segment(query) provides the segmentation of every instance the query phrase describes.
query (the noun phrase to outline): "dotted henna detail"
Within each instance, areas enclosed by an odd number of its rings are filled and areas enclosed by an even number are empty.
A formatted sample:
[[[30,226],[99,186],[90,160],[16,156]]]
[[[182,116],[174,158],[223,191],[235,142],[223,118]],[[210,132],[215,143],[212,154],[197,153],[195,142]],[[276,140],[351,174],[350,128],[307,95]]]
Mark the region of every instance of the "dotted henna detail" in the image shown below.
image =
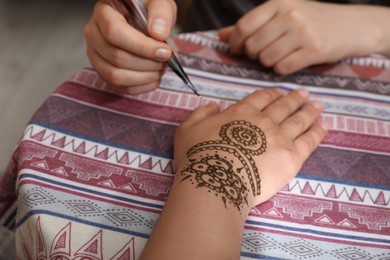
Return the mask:
[[[246,121],[241,120],[239,121],[234,121],[228,124],[225,124],[221,129],[219,133],[223,140],[227,142],[231,145],[236,145],[242,148],[241,150],[244,152],[248,152],[252,155],[259,155],[265,152],[266,148],[266,139],[263,131],[258,127],[253,125]]]
[[[219,133],[222,140],[212,140],[203,142],[193,146],[188,150],[187,154],[189,161],[184,170],[180,173],[183,177],[182,181],[188,180],[198,188],[207,188],[209,192],[214,192],[216,196],[221,196],[226,208],[227,203],[232,204],[240,211],[244,204],[248,204],[247,199],[248,191],[245,181],[245,174],[249,182],[253,195],[259,195],[261,191],[260,180],[260,176],[255,162],[251,156],[257,156],[265,152],[266,148],[266,138],[262,130],[246,121],[241,120],[231,122],[222,126]],[[234,159],[236,162],[236,168],[233,167]]]
[[[217,196],[220,195],[226,207],[227,202],[234,205],[240,211],[240,206],[244,203],[249,204],[246,200],[247,189],[241,179],[236,175],[235,171],[232,167],[232,163],[222,158],[217,154],[209,156],[201,157],[200,161],[194,161],[190,163],[184,171],[192,174],[184,176],[183,180],[188,179],[190,180],[192,184],[197,184],[197,188],[202,187],[208,188],[209,192],[214,191]]]

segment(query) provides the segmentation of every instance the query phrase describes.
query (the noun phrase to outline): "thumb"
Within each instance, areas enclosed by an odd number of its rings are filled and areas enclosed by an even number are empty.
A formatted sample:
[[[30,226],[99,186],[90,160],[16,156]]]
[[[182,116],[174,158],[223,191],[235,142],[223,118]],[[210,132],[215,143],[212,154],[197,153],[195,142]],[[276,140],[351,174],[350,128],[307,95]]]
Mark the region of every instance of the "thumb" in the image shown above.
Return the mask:
[[[164,41],[168,38],[174,26],[176,21],[176,17],[177,7],[173,0],[151,0],[146,3],[146,8],[148,11],[148,32],[151,37],[157,40]]]

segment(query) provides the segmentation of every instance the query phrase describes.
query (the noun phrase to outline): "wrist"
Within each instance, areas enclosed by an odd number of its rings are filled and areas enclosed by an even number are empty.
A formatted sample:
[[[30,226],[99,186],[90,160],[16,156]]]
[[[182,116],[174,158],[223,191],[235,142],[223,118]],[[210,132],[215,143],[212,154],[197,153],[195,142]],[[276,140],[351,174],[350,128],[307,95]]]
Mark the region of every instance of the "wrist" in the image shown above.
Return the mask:
[[[176,176],[172,187],[162,213],[158,221],[143,253],[141,259],[222,259],[239,259],[244,224],[250,210],[249,206],[242,208],[240,212],[236,208],[230,207],[225,207],[219,196],[216,196],[205,189],[197,188],[189,182],[183,182],[179,176]]]
[[[388,26],[390,19],[390,8],[384,7],[373,6],[363,5],[357,5],[355,11],[355,26],[363,22],[362,26],[358,26],[361,33],[365,33],[367,36],[359,38],[360,44],[357,46],[360,46],[356,53],[352,53],[355,56],[374,54],[374,53],[383,55],[390,56],[390,30]],[[349,13],[353,16],[353,11]],[[358,40],[354,39],[355,43]]]

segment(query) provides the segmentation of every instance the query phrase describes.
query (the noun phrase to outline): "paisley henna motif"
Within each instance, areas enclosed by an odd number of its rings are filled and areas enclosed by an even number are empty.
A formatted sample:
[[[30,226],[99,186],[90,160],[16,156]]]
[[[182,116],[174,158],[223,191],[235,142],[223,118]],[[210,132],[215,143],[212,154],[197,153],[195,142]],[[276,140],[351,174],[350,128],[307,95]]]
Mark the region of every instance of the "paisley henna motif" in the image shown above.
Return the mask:
[[[213,192],[217,196],[221,196],[226,208],[228,203],[233,205],[240,211],[244,204],[248,205],[247,198],[249,190],[247,189],[245,180],[248,179],[253,195],[259,195],[261,191],[260,181],[260,176],[255,162],[252,157],[257,156],[265,152],[266,148],[266,138],[262,130],[246,121],[241,120],[231,122],[222,126],[219,134],[222,140],[211,140],[200,143],[190,148],[187,153],[189,161],[184,170],[181,171],[182,181],[188,180],[198,188],[207,188],[209,192]]]

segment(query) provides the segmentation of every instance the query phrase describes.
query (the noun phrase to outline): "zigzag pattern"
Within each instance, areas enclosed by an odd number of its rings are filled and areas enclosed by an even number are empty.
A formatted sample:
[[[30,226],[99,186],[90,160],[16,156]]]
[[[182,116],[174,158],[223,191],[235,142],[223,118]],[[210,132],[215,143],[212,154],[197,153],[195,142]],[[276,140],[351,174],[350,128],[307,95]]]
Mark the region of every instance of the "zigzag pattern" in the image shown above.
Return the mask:
[[[196,96],[189,96],[184,93],[177,92],[177,90],[189,91],[185,85],[181,86],[181,80],[171,72],[167,72],[162,79],[161,86],[164,89],[158,89],[155,91],[135,96],[126,96],[126,99],[133,99],[174,108],[181,109],[192,110],[200,105],[204,105],[211,101],[219,103],[223,110],[235,102],[228,99],[239,100],[253,91],[253,88],[246,87],[239,82],[234,82],[231,88],[225,85],[220,86],[214,81],[208,81],[204,80],[196,82],[199,89],[202,93],[203,97],[200,101]],[[314,99],[319,99],[325,103],[325,111],[328,117],[338,117],[337,125],[335,120],[327,122],[333,127],[339,126],[342,128],[331,128],[334,129],[346,130],[350,132],[368,133],[375,135],[389,136],[390,122],[390,108],[386,109],[383,103],[378,103],[373,101],[365,103],[364,106],[358,102],[351,103],[359,97],[353,97],[340,99],[324,94],[316,94],[315,91],[312,95]],[[91,86],[96,87],[92,82],[101,82],[99,77],[94,71],[84,70],[73,76],[76,82],[87,84],[82,80],[89,79]],[[66,88],[60,88],[56,90],[57,95],[69,92]],[[328,113],[344,113],[352,116],[335,115],[331,115]],[[95,77],[98,78],[94,81],[90,79]],[[356,117],[362,117],[363,115],[366,119],[357,118]],[[375,118],[369,120],[367,117]],[[243,88],[237,88],[238,85]],[[212,87],[207,86],[212,85]]]
[[[207,47],[213,49],[225,52],[229,51],[229,46],[225,43],[220,41],[218,36],[215,32],[209,31],[211,32],[206,32],[188,33],[180,34],[174,38],[185,41],[186,43],[190,43]],[[390,60],[383,56],[370,56],[368,57],[360,57],[346,58],[340,62],[347,64],[352,64],[366,67],[385,68],[390,69]]]
[[[196,45],[199,45],[207,47],[212,49],[217,50],[224,52],[228,52],[229,51],[229,47],[226,43],[219,41],[219,38],[215,33],[211,32],[197,32],[199,33],[180,34],[174,38],[179,39],[185,41],[187,45],[187,43],[192,43]]]
[[[390,84],[385,81],[377,81],[366,79],[362,79],[350,77],[350,78],[339,76],[316,75],[302,72],[286,76],[279,76],[267,70],[260,70],[257,68],[248,68],[225,64],[196,57],[192,55],[184,54],[180,57],[185,66],[191,67],[202,71],[206,71],[219,74],[243,78],[248,78],[256,80],[262,80],[272,82],[283,82],[287,83],[290,82],[306,86],[313,86],[361,91],[375,93],[385,95],[390,95],[390,90],[389,86]]]
[[[352,64],[367,67],[373,67],[390,69],[390,60],[386,58],[383,56],[370,56],[368,57],[358,57],[348,58],[342,61],[343,62],[347,64]]]
[[[351,202],[364,205],[381,206],[390,206],[390,193],[385,190],[361,187],[357,187],[352,185],[350,186],[346,184],[328,184],[324,182],[319,182],[312,180],[308,180],[296,178],[287,185],[282,191],[294,194],[308,196],[318,198],[328,199],[347,202]]]
[[[97,159],[128,166],[145,169],[152,170],[157,173],[172,174],[173,168],[171,159],[167,159],[155,156],[152,156],[122,149],[110,147],[88,141],[56,132],[34,125],[29,125],[25,131],[23,141],[34,140],[38,141],[44,145],[53,146],[62,150],[79,154],[85,157]]]

